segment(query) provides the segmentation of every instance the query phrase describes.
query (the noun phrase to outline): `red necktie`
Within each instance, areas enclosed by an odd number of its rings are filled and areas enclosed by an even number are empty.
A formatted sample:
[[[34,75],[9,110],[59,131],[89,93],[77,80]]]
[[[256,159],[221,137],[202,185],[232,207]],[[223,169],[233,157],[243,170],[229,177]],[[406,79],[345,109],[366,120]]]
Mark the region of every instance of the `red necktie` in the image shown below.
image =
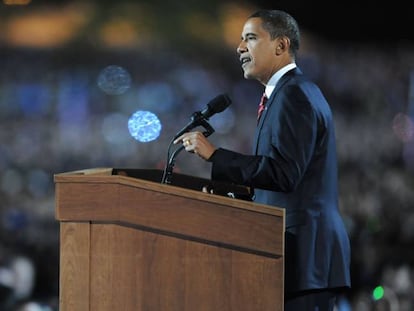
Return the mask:
[[[261,98],[261,100],[259,104],[257,118],[257,120],[258,122],[262,113],[265,109],[265,106],[268,99],[265,93],[264,92]]]

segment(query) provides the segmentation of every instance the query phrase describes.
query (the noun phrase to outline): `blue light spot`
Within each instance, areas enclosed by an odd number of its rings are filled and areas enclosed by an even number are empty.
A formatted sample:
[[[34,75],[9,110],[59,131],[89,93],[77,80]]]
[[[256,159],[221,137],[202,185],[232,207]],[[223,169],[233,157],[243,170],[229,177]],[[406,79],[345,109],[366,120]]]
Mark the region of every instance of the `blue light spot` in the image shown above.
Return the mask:
[[[154,140],[158,138],[160,134],[162,127],[160,121],[156,115],[148,111],[137,111],[129,118],[128,123],[128,128],[131,136],[135,139],[141,142],[149,142]]]
[[[129,73],[123,68],[119,66],[114,65],[110,65],[102,70],[98,77],[97,83],[101,90],[110,95],[119,95],[125,93],[126,90],[130,88],[131,82],[131,77]]]
[[[142,109],[147,109],[156,112],[164,112],[171,111],[175,108],[176,104],[175,96],[173,88],[168,84],[163,82],[151,83],[147,83],[139,87],[137,97],[139,105]]]
[[[50,93],[48,89],[44,85],[38,84],[23,84],[18,86],[17,94],[19,101],[20,106],[23,111],[24,115],[29,116],[41,116],[46,115],[50,108]]]

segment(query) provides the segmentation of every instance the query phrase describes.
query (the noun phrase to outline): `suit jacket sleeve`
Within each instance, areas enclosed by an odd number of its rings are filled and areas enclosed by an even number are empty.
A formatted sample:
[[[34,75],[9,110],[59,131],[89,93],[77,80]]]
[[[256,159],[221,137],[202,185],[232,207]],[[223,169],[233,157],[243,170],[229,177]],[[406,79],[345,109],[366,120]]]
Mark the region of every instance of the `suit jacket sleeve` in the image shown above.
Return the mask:
[[[262,115],[262,119],[258,126],[255,143],[256,155],[246,155],[220,148],[213,155],[210,159],[212,163],[212,179],[221,180],[268,190],[287,192],[293,191],[304,175],[313,154],[318,134],[318,125],[317,112],[312,102],[312,97],[305,87],[295,84],[282,87],[277,94],[269,99],[267,111]]]

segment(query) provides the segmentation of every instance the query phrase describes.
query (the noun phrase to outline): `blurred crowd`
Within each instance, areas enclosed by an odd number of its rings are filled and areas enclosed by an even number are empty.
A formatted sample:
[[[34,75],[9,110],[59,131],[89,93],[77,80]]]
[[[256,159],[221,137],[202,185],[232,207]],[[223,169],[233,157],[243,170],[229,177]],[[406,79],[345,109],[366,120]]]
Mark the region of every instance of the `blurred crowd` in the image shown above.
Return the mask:
[[[173,52],[166,57],[166,51],[107,53],[99,54],[73,51],[58,58],[53,52],[4,49],[0,52],[0,231],[0,310],[11,311],[58,310],[59,281],[59,226],[54,217],[54,174],[93,167],[164,168],[168,145],[174,134],[185,125],[194,111],[202,109],[210,99],[223,92],[228,93],[234,103],[224,112],[211,118],[211,123],[217,132],[211,138],[218,145],[248,153],[255,124],[256,104],[262,91],[260,85],[243,79],[234,51],[227,50],[208,62],[191,59]],[[340,185],[340,207],[345,219],[352,244],[352,264],[353,288],[338,304],[337,311],[410,311],[414,310],[414,211],[413,173],[414,165],[414,128],[413,124],[414,102],[414,46],[409,44],[393,47],[391,58],[386,50],[360,44],[329,43],[308,35],[298,59],[299,66],[320,85],[332,107],[336,121]],[[139,109],[156,113],[162,126],[159,136],[150,142],[140,142],[129,134],[127,124],[130,116]],[[197,176],[209,178],[209,164],[183,153],[177,160],[175,170]],[[112,76],[112,93],[100,83],[100,73],[110,65],[118,65],[124,76]]]

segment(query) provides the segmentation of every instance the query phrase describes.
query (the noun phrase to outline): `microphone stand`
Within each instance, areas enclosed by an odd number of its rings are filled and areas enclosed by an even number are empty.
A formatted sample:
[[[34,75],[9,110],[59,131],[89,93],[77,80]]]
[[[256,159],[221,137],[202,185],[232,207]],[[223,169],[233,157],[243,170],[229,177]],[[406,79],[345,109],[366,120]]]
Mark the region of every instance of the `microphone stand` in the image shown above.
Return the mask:
[[[168,148],[167,157],[167,163],[164,170],[161,183],[166,184],[171,184],[171,181],[175,164],[176,158],[178,155],[185,147],[182,145],[177,148],[171,154],[171,148],[175,139],[180,136],[185,132],[189,130],[189,128],[185,131],[181,131],[177,134],[174,137],[171,141]],[[207,137],[214,133],[214,128],[208,123],[206,119],[201,116],[201,113],[197,112],[194,114],[197,119],[197,123],[193,123],[195,124],[192,128],[199,125],[204,127],[205,131],[203,133],[204,136]]]

